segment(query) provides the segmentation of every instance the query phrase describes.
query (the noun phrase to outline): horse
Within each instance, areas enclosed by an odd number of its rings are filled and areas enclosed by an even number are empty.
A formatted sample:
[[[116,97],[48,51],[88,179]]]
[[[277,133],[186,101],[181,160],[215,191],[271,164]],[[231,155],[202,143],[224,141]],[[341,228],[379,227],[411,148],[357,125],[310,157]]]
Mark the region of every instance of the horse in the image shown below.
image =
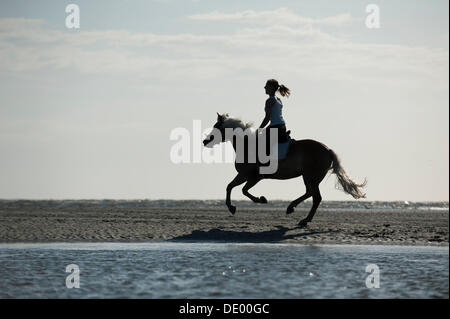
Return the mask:
[[[296,206],[312,196],[313,202],[307,217],[299,221],[298,226],[305,227],[311,222],[322,200],[319,185],[330,169],[337,177],[336,185],[340,185],[343,191],[356,199],[365,198],[366,194],[362,192],[362,188],[366,186],[366,180],[360,184],[355,183],[347,174],[341,165],[340,161],[335,152],[324,144],[310,139],[296,140],[292,139],[285,158],[279,161],[276,172],[269,175],[263,175],[259,173],[260,163],[249,161],[235,161],[235,168],[238,173],[235,177],[226,187],[226,205],[233,216],[237,208],[231,204],[231,192],[234,187],[246,183],[242,189],[242,193],[255,203],[267,204],[267,199],[263,196],[257,197],[249,193],[250,189],[263,179],[273,179],[284,180],[302,176],[306,189],[306,193],[292,201],[285,210],[287,215],[293,213]],[[243,123],[240,119],[230,117],[226,114],[217,114],[217,120],[213,127],[213,131],[203,140],[203,146],[210,148],[217,144],[225,142],[232,142],[237,157],[245,158],[244,152],[248,153],[249,143],[244,143],[245,136],[241,134],[236,134],[231,138],[225,134],[225,130],[245,130],[250,129],[252,125]],[[249,134],[258,135],[258,130]],[[244,147],[237,147],[241,142]]]

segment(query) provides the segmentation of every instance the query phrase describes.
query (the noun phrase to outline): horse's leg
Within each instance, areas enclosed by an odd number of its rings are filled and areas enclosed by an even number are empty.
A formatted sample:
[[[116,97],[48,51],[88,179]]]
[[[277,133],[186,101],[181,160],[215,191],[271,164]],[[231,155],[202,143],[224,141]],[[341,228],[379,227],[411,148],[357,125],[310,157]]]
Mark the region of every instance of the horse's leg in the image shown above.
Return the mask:
[[[298,225],[301,227],[305,227],[309,221],[310,222],[311,222],[322,199],[318,185],[313,188],[313,204],[311,209],[306,218],[300,221]]]
[[[303,178],[306,189],[306,193],[300,197],[291,202],[287,208],[286,213],[288,215],[294,212],[294,208],[299,204],[313,195],[313,194],[311,186],[310,178],[309,177],[304,175]]]
[[[258,177],[258,178],[247,181],[242,190],[242,193],[254,202],[257,203],[261,203],[265,204],[267,203],[267,199],[263,196],[259,197],[255,197],[247,191],[259,182],[262,179]]]
[[[309,174],[306,176],[304,176],[304,181],[307,188],[308,192],[310,192],[313,197],[313,204],[311,209],[306,218],[300,221],[298,225],[301,227],[305,227],[308,222],[311,222],[316,211],[321,202],[322,198],[320,193],[319,186],[320,183],[327,174],[328,169],[324,169],[322,170],[317,170],[312,173],[314,174]]]
[[[243,183],[248,179],[239,173],[228,185],[226,189],[226,204],[230,212],[234,215],[236,208],[235,206],[231,205],[231,192],[234,187],[239,185]]]
[[[312,196],[312,194],[307,187],[306,193],[300,197],[291,202],[288,207],[286,211],[286,213],[287,215],[292,213],[294,212],[294,208],[303,201],[307,199]]]

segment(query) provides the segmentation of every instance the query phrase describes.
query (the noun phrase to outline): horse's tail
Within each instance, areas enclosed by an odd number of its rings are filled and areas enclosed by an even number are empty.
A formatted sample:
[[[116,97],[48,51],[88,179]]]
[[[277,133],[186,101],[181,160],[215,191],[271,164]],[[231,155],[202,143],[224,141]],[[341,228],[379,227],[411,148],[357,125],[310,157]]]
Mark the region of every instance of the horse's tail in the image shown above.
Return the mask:
[[[344,169],[341,165],[339,159],[333,150],[330,149],[329,152],[332,159],[332,165],[330,169],[332,169],[334,174],[337,176],[336,187],[339,189],[343,188],[343,191],[349,194],[355,198],[355,199],[364,198],[366,197],[366,194],[361,191],[361,188],[365,187],[367,183],[366,178],[363,183],[359,184],[355,183],[347,174]]]

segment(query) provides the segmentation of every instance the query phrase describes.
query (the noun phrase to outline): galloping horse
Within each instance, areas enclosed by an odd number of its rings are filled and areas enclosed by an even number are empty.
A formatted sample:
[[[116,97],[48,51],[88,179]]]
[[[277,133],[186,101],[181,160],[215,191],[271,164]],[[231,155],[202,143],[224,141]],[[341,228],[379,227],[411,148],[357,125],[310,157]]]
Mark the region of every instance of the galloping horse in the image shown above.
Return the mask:
[[[303,201],[312,196],[313,200],[312,208],[306,217],[299,222],[299,226],[304,227],[307,223],[312,221],[314,215],[322,199],[319,188],[320,183],[326,175],[329,170],[336,174],[338,183],[342,186],[343,191],[357,199],[366,197],[361,190],[366,184],[366,180],[362,184],[358,184],[351,180],[342,167],[338,158],[334,151],[323,144],[313,140],[306,139],[304,140],[292,140],[286,157],[278,162],[278,168],[276,172],[270,175],[265,175],[264,178],[277,179],[283,180],[302,176],[306,187],[306,193],[289,204],[287,208],[286,214],[290,214],[294,212],[295,207]],[[236,133],[235,138],[227,139],[226,129],[231,130],[239,129],[244,130],[249,129],[251,125],[243,123],[241,120],[229,117],[228,114],[217,114],[218,116],[212,132],[207,136],[203,142],[205,147],[211,147],[222,142],[231,141],[237,157],[243,158],[246,156],[237,152],[248,152],[248,144],[238,140],[246,137]],[[242,162],[235,161],[235,167],[238,173],[236,177],[229,183],[226,189],[226,204],[229,210],[233,215],[236,211],[236,207],[231,204],[231,191],[235,187],[246,182],[242,190],[243,194],[256,203],[268,203],[264,196],[256,197],[249,193],[249,189],[258,183],[263,177],[259,173],[260,164],[253,162],[246,161]],[[220,132],[221,140],[216,139],[217,134],[212,134],[215,132]],[[240,143],[246,145],[243,149],[236,146]],[[258,134],[257,130],[251,134]]]

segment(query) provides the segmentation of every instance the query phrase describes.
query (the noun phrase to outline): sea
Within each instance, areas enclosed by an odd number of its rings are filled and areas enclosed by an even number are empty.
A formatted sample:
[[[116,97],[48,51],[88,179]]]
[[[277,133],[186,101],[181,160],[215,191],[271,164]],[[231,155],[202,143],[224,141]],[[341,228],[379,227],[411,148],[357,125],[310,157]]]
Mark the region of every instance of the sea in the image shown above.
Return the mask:
[[[0,199],[0,209],[26,209],[65,208],[69,209],[86,208],[92,209],[111,208],[184,208],[188,207],[191,209],[224,209],[224,199],[216,200],[190,200],[142,199],[120,200],[105,199],[101,200],[94,199],[72,200],[10,200]],[[320,207],[321,210],[418,210],[449,210],[449,201],[433,202],[390,201],[322,201]],[[271,200],[263,206],[258,206],[258,209],[285,209],[290,202],[283,200]],[[255,204],[248,200],[233,200],[233,204],[241,208],[255,209]],[[298,205],[298,207],[310,208],[311,204],[310,199]]]
[[[449,298],[449,247],[329,245],[217,243],[34,243],[18,244],[0,244],[0,298],[201,298],[265,298],[270,299],[329,298]]]

